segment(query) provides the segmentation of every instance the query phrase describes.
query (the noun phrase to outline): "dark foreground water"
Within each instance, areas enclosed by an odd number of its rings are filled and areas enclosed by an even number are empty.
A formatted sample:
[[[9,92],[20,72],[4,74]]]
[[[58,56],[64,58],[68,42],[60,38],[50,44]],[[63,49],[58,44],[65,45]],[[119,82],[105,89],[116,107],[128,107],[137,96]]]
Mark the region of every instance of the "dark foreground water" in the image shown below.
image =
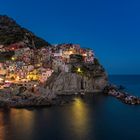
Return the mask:
[[[25,109],[0,110],[0,140],[140,140],[140,106],[132,106],[121,103],[120,101],[112,97],[100,95],[88,96],[84,98],[75,98],[75,101],[69,104],[63,106],[38,109],[29,110]],[[110,81],[116,84],[121,84],[125,86],[130,92],[140,96],[140,76],[110,76]]]

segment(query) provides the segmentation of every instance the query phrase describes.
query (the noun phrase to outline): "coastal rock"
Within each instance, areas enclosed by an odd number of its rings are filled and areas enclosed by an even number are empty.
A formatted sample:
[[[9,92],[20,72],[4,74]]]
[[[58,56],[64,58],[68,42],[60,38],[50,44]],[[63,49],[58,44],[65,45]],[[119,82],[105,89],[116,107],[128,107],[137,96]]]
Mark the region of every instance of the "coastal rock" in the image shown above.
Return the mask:
[[[81,91],[88,92],[101,92],[107,84],[108,83],[107,79],[107,75],[105,73],[98,77],[95,77],[92,75],[89,77],[75,73],[70,73],[63,72],[59,73],[54,73],[50,79],[51,80],[48,80],[46,84],[46,88],[52,90],[54,93],[59,95],[63,94],[67,95],[72,94],[74,94]]]
[[[122,91],[118,88],[116,88],[118,87],[113,85],[109,85],[105,87],[103,91],[104,94],[115,97],[123,102],[127,104],[133,105],[140,104],[140,98],[129,94],[123,91]]]

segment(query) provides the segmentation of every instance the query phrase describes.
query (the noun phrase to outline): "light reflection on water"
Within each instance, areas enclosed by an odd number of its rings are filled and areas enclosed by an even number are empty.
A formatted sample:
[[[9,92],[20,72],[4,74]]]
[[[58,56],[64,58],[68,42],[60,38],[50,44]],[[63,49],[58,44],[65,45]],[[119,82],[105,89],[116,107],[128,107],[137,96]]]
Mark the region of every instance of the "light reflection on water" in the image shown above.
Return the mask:
[[[4,128],[4,124],[3,117],[3,113],[0,112],[0,140],[4,140],[4,133],[5,135]]]
[[[90,126],[90,114],[88,104],[87,104],[80,98],[75,98],[75,101],[71,103],[71,105],[60,107],[55,107],[30,111],[26,109],[18,109],[4,110],[0,110],[0,140],[10,140],[11,138],[15,140],[19,139],[24,140],[23,136],[27,139],[32,140],[37,139],[35,135],[37,134],[35,133],[42,133],[40,134],[45,136],[44,137],[48,135],[49,137],[50,133],[49,135],[50,127],[53,131],[52,124],[54,127],[54,123],[57,119],[57,124],[60,125],[60,126],[54,128],[54,130],[59,128],[62,125],[62,133],[66,133],[69,132],[69,135],[78,139],[86,138],[89,132]],[[45,131],[46,129],[46,131],[45,135],[41,132]],[[39,128],[42,128],[42,126],[44,130],[39,130]],[[47,117],[44,116],[48,115],[47,116]],[[56,120],[54,119],[57,118]]]
[[[85,101],[81,98],[75,98],[73,102],[69,105],[68,106],[63,108],[63,112],[62,117],[63,115],[63,120],[60,120],[64,123],[62,127],[64,128],[63,133],[69,135],[69,138],[68,136],[64,136],[67,137],[64,139],[68,139],[73,138],[77,140],[87,139],[91,132],[91,126],[93,131],[94,127],[94,118],[91,118],[91,113],[92,111],[94,115],[94,112]],[[94,133],[92,131],[92,137],[94,137]]]
[[[83,131],[83,133],[85,132],[84,129],[88,130],[88,126],[89,114],[89,110],[87,106],[81,99],[77,98],[77,100],[76,98],[72,106],[72,112],[71,112],[73,120],[72,118],[72,122],[73,124],[77,129],[76,128],[77,132],[82,131]]]
[[[140,106],[131,106],[124,104],[118,100],[112,97],[96,94],[98,95],[90,95],[83,98],[78,97],[72,102],[63,106],[56,106],[48,108],[40,108],[32,110],[22,109],[18,109],[4,110],[0,109],[0,140],[125,140],[123,139],[130,140],[134,139],[136,140],[140,140],[140,134],[139,136],[140,126]],[[137,89],[137,93],[139,93],[139,85]]]
[[[0,110],[0,140],[6,140],[11,138],[9,137],[15,137],[16,133],[18,135],[21,133],[26,134],[27,131],[30,131],[31,132],[33,128],[34,118],[34,113],[25,109],[12,109],[8,110]]]
[[[26,126],[26,129],[30,129],[31,130],[33,126],[34,117],[34,113],[31,111],[24,109],[12,109],[10,115],[12,125],[14,125],[14,127],[18,127],[19,128],[21,126]],[[24,127],[20,128],[20,129],[24,129],[22,128]]]

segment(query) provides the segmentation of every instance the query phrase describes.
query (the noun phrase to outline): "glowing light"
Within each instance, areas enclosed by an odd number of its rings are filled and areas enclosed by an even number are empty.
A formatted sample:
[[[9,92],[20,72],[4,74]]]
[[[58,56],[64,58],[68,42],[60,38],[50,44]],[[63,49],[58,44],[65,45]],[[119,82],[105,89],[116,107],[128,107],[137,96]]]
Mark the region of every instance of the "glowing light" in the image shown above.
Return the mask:
[[[18,82],[20,78],[19,77],[18,75],[16,78],[16,79]]]
[[[73,52],[71,51],[68,53],[73,54]]]
[[[5,79],[5,83],[10,83],[10,81],[6,80]]]
[[[10,58],[14,61],[15,59],[15,57]]]
[[[3,81],[5,79],[0,78],[0,81]]]
[[[87,56],[87,54],[83,54],[83,56]]]
[[[34,87],[37,87],[37,85],[34,85]]]
[[[81,69],[79,68],[78,67],[77,72],[81,72]]]

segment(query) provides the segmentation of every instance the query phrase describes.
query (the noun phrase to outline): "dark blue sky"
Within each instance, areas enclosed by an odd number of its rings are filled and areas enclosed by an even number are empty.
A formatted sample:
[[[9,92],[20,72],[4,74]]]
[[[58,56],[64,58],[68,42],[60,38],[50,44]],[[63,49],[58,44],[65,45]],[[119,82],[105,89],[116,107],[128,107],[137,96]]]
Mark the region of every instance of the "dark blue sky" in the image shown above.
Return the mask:
[[[0,14],[6,14],[12,17],[20,24],[25,27],[29,29],[39,36],[45,39],[49,42],[53,44],[58,43],[77,43],[84,47],[88,47],[94,50],[96,55],[109,73],[110,74],[140,74],[140,10],[140,0],[0,0]]]

